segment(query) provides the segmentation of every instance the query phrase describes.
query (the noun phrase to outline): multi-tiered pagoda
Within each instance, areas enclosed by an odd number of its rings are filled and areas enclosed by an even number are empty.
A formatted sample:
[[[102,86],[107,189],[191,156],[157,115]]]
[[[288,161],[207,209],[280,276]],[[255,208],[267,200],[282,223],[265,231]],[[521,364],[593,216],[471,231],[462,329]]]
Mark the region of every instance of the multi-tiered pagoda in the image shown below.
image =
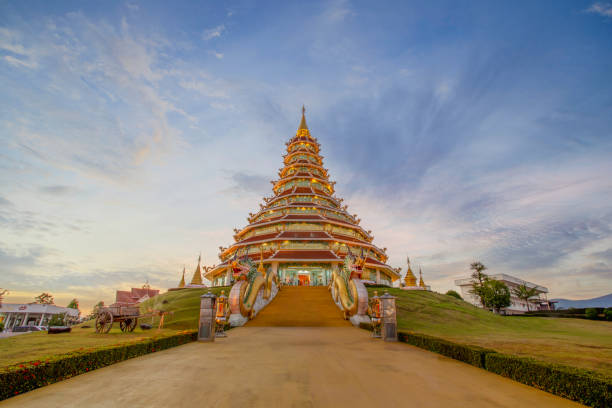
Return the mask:
[[[354,255],[366,257],[362,279],[389,285],[400,277],[399,272],[386,264],[388,258],[384,250],[374,245],[371,233],[360,226],[360,218],[347,212],[347,205],[342,205],[343,199],[334,196],[334,183],[329,180],[328,170],[324,168],[319,143],[310,133],[307,126],[303,107],[301,122],[295,136],[286,143],[287,153],[284,157],[284,166],[278,173],[279,179],[273,182],[273,196],[264,198],[258,212],[249,214],[247,227],[235,230],[234,243],[226,248],[220,247],[220,264],[208,270],[205,275],[215,286],[230,285],[232,277],[230,265],[232,259],[248,257],[277,273],[283,285],[327,285],[331,279],[332,271],[340,265],[350,250]]]

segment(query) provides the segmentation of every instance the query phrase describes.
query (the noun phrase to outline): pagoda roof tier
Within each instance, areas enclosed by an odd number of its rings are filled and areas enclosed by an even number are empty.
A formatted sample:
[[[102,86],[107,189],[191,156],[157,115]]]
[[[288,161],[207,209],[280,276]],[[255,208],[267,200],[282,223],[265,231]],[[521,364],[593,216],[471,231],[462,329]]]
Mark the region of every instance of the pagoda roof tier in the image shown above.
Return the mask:
[[[284,177],[284,173],[295,167],[310,167],[322,170],[325,174],[327,178],[328,176],[328,170],[319,165],[309,162],[304,163],[300,163],[294,162],[284,167],[279,171],[279,175],[280,177]]]
[[[328,189],[328,191],[316,189],[311,186],[307,187],[300,187],[294,186],[294,188],[286,190],[279,194],[274,197],[278,198],[294,194],[297,195],[309,194],[316,195],[320,195],[328,197],[331,197],[331,193]]]
[[[310,188],[304,188],[308,191],[304,192],[291,192],[288,194],[284,194],[285,192],[281,193],[284,195],[279,195],[275,196],[270,199],[269,199],[267,204],[270,205],[274,202],[280,199],[285,198],[292,195],[297,195],[297,196],[301,195],[310,196],[321,196],[326,199],[333,201],[339,207],[340,207],[340,203],[337,199],[330,195],[324,195],[313,193]]]
[[[354,224],[338,220],[330,217],[326,217],[317,215],[318,218],[299,219],[302,221],[308,221],[316,223],[323,223],[336,224],[342,226],[346,226],[351,227],[360,231],[367,236],[371,235],[360,226],[355,224]],[[266,225],[271,225],[291,220],[286,220],[287,215],[283,215],[285,216],[270,218],[272,219],[263,220],[249,224],[239,233],[240,235],[246,232],[254,227],[258,227]]]
[[[255,235],[244,240],[236,242],[224,250],[223,254],[230,254],[235,250],[244,246],[277,242],[281,242],[289,240],[294,241],[327,241],[352,244],[370,249],[380,254],[384,255],[384,251],[371,243],[363,240],[359,240],[352,237],[336,234],[332,235],[323,231],[283,231],[270,234]]]
[[[303,143],[304,144],[308,144],[314,146],[317,154],[320,150],[320,146],[318,142],[317,142],[313,139],[310,140],[296,140],[287,144],[287,150],[291,150],[292,146]]]
[[[302,154],[306,154],[311,156],[316,159],[319,165],[322,165],[322,160],[324,156],[319,155],[316,153],[309,151],[299,151],[295,152],[287,153],[287,154],[283,156],[284,162],[286,165],[290,164],[290,159],[294,156]],[[301,160],[305,160],[303,159],[298,159]]]
[[[287,209],[306,208],[306,207],[321,210],[337,213],[344,215],[350,219],[354,218],[344,210],[339,207],[331,207],[323,205],[317,203],[307,202],[294,202],[285,205],[277,206],[273,207],[269,206],[264,207],[257,213],[252,217],[254,219],[258,217],[263,214],[267,213],[271,211],[277,212],[282,211]],[[256,221],[255,223],[261,221]]]
[[[328,194],[333,194],[333,182],[331,182],[327,179],[308,173],[304,173],[304,176],[297,175],[293,175],[288,177],[283,178],[275,182],[275,184],[273,188],[276,193],[276,189],[284,184],[293,180],[297,180],[301,179],[306,180],[317,180],[317,183],[319,183],[330,186],[331,190]]]
[[[274,260],[287,260],[299,262],[300,261],[319,262],[342,261],[342,258],[340,258],[330,250],[279,250],[269,259]]]

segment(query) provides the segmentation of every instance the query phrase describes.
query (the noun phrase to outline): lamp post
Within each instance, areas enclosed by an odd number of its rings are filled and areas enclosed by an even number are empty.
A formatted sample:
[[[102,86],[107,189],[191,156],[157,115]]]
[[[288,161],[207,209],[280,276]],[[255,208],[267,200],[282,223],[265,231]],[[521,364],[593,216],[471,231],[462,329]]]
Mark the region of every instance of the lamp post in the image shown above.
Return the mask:
[[[198,341],[208,342],[209,341],[214,341],[215,337],[215,312],[216,296],[209,291],[209,292],[201,296],[200,317],[199,322]]]
[[[383,340],[388,341],[397,341],[397,333],[396,310],[396,297],[392,296],[386,291],[383,295],[378,298],[382,303],[382,334]]]

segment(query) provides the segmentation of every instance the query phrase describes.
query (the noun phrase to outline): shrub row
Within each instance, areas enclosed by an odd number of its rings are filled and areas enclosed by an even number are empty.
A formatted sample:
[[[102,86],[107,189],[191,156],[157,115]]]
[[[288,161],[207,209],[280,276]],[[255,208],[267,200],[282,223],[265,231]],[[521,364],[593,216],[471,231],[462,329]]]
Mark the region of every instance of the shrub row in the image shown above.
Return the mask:
[[[492,350],[470,345],[459,344],[443,339],[421,334],[403,331],[398,331],[398,340],[475,366],[562,397],[569,399],[594,407],[612,407],[612,380],[592,371],[548,363],[532,359],[503,354]]]
[[[416,333],[400,331],[398,333],[398,340],[448,357],[473,365],[480,368],[485,368],[485,357],[487,353],[493,353],[495,351],[476,346],[460,344],[434,337]]]
[[[87,372],[125,360],[191,342],[197,340],[197,331],[182,331],[174,335],[162,337],[151,337],[139,342],[120,345],[108,346],[54,356],[48,359],[37,361],[30,361],[5,367],[0,370],[0,401],[25,392]]]
[[[546,363],[529,358],[524,358],[498,353],[486,354],[485,365],[487,370],[522,383],[532,386],[562,397],[573,400],[592,407],[612,407],[612,380],[589,371],[570,367]]]

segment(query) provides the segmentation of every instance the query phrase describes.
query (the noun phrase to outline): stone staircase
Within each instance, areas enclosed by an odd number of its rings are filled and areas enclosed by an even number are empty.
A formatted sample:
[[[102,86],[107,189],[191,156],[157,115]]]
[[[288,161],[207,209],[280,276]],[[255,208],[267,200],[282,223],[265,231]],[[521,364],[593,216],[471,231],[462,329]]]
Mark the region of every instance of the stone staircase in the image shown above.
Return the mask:
[[[343,319],[343,315],[339,308],[334,304],[329,291],[327,287],[321,286],[310,287],[306,286],[285,286],[279,292],[273,301],[257,314],[255,318],[247,323],[246,326],[277,326],[308,327],[319,326],[328,327],[351,326],[350,322]]]

